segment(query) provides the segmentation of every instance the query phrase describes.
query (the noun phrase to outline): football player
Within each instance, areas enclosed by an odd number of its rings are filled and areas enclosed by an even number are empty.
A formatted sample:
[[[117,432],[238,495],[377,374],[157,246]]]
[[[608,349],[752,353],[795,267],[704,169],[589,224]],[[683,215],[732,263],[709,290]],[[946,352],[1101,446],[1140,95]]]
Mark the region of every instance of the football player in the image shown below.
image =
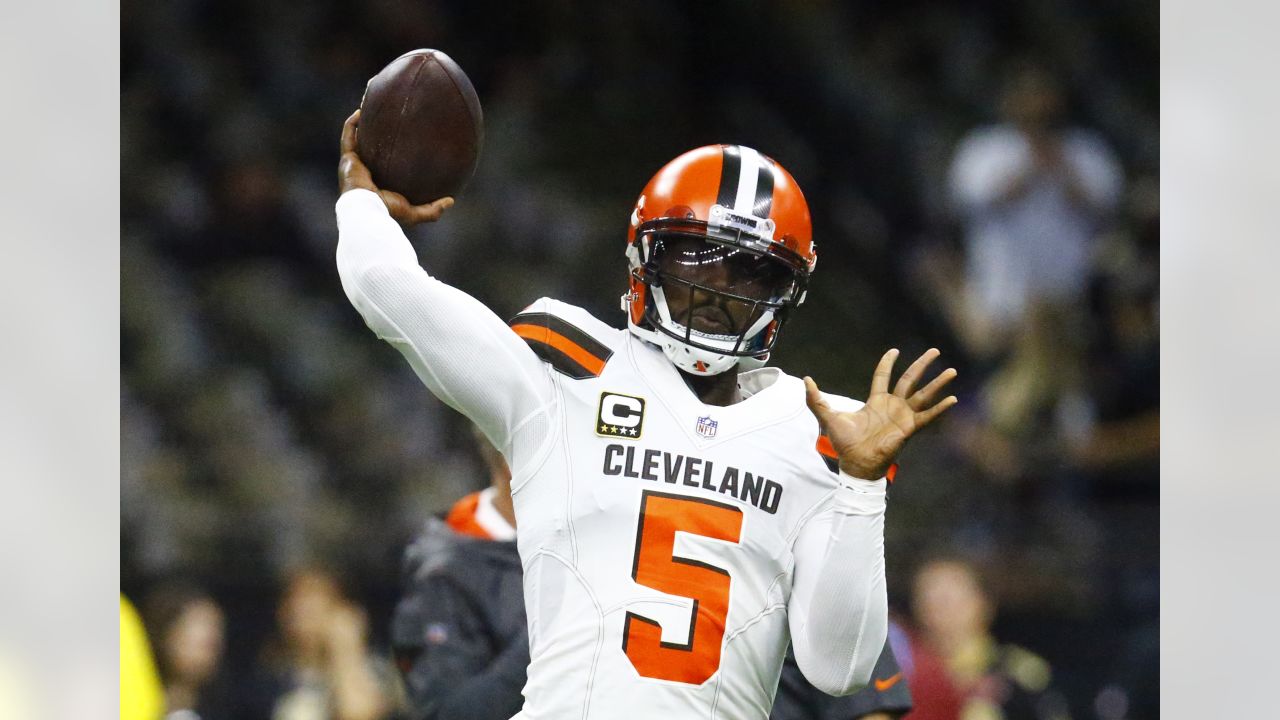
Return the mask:
[[[442,521],[432,516],[403,555],[403,591],[391,617],[391,642],[407,695],[409,719],[416,720],[506,720],[520,710],[529,654],[514,514],[510,492],[511,471],[501,456],[482,436],[476,441],[490,478],[490,486],[458,500]],[[886,642],[876,666],[873,682],[850,696],[831,697],[808,683],[788,652],[769,720],[893,720],[912,708],[911,696],[891,646]]]
[[[398,349],[433,393],[472,420],[510,463],[531,657],[520,718],[768,718],[789,641],[805,678],[827,694],[848,695],[868,683],[887,634],[883,531],[887,477],[905,441],[956,403],[954,396],[937,399],[954,369],[916,388],[938,351],[928,350],[890,387],[896,350],[887,351],[876,367],[866,403],[821,393],[815,383],[763,366],[789,313],[801,304],[816,258],[806,202],[792,176],[773,160],[743,145],[706,146],[685,153],[662,168],[645,187],[631,215],[626,250],[631,282],[622,302],[628,329],[617,330],[576,307],[544,297],[505,324],[481,303],[423,270],[401,226],[434,220],[453,204],[450,197],[413,207],[400,194],[377,188],[358,154],[358,110],[342,128],[337,262],[344,291],[373,331]]]

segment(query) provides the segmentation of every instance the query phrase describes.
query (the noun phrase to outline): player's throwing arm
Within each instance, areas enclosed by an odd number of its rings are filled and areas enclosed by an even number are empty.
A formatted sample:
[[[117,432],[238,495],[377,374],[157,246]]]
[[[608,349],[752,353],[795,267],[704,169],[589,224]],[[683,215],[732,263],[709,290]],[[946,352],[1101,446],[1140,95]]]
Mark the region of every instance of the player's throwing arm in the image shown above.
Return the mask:
[[[338,180],[340,196],[336,206],[339,230],[337,265],[345,293],[372,330],[400,351],[433,394],[474,421],[515,467],[540,446],[540,437],[517,443],[518,426],[535,433],[546,424],[527,421],[550,408],[553,396],[547,377],[534,353],[492,311],[470,296],[428,275],[401,227],[437,220],[454,202],[450,196],[415,206],[398,192],[378,187],[358,153],[359,110],[346,119],[341,135]]]

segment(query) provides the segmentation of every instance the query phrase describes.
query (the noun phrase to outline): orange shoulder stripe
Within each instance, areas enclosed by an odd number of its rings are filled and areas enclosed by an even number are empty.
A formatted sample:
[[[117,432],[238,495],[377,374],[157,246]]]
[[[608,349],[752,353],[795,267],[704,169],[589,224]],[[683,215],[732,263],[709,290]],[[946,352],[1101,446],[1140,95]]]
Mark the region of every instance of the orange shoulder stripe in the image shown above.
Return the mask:
[[[543,343],[563,353],[596,376],[602,374],[605,364],[605,360],[598,357],[563,335],[543,326],[522,323],[511,326],[513,331],[522,338]]]

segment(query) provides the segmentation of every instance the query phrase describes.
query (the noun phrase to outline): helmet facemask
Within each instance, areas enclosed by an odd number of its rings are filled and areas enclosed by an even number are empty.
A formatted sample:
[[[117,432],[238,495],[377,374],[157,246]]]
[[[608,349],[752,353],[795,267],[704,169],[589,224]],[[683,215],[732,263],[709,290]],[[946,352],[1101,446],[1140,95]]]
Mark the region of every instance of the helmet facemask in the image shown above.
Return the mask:
[[[632,328],[647,331],[642,336],[660,345],[673,363],[686,372],[702,375],[719,374],[744,361],[756,368],[764,363],[790,310],[803,300],[808,273],[803,259],[788,257],[784,246],[697,221],[664,219],[644,224],[629,249],[633,278],[645,284],[643,321]]]

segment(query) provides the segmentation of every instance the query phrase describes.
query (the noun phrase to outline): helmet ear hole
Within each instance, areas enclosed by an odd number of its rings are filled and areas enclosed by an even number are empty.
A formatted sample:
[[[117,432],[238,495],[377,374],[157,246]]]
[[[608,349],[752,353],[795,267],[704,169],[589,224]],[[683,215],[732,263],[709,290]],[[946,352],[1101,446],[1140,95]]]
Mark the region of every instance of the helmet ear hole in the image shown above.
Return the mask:
[[[634,271],[631,276],[629,297],[630,303],[628,310],[631,324],[638,325],[642,323],[644,319],[647,296],[647,286],[638,276]]]

